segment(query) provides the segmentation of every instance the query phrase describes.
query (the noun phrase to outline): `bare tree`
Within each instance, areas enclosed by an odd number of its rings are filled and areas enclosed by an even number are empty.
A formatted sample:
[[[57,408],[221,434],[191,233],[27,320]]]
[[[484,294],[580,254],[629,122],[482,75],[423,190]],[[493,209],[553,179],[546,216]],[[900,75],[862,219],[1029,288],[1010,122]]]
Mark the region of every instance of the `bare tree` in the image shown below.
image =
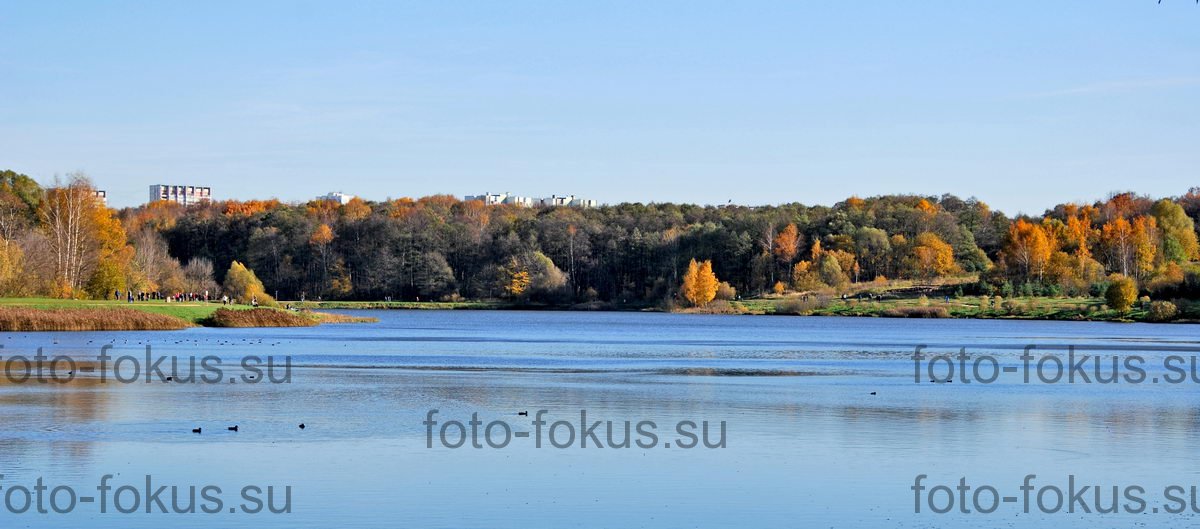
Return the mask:
[[[184,266],[183,271],[187,288],[190,292],[199,294],[205,293],[216,294],[218,286],[214,278],[214,267],[212,261],[206,258],[200,257],[194,257]]]
[[[4,193],[0,198],[0,238],[6,248],[9,243],[16,240],[30,225],[30,220],[28,216],[28,207],[14,195]]]
[[[68,297],[81,288],[94,262],[92,256],[96,249],[94,222],[94,211],[96,204],[94,189],[87,177],[81,173],[70,174],[67,184],[63,185],[56,179],[55,186],[47,190],[45,203],[40,212],[47,234],[54,263],[55,296]]]

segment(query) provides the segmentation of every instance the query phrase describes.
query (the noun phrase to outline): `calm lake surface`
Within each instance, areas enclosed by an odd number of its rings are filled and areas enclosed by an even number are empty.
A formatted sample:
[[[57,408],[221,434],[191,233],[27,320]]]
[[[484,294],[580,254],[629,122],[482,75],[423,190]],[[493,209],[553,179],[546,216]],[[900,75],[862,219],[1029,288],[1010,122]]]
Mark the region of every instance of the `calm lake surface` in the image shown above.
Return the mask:
[[[380,323],[289,329],[194,329],[166,332],[0,333],[4,360],[37,352],[94,360],[106,343],[113,358],[122,355],[187,358],[215,355],[227,360],[225,375],[244,373],[228,364],[249,355],[292,358],[291,383],[99,383],[99,373],[79,374],[70,384],[0,382],[0,489],[71,486],[81,496],[95,496],[103,475],[112,474],[110,485],[142,488],[138,514],[99,513],[99,498],[66,514],[0,513],[2,527],[733,527],[1179,527],[1200,525],[1197,515],[1156,513],[1164,485],[1200,486],[1200,394],[1197,383],[1149,383],[1172,374],[1161,367],[1164,358],[1200,348],[1200,334],[1195,326],[1058,322],[711,316],[666,314],[481,311],[373,311]],[[913,348],[926,344],[928,355],[959,352],[993,355],[1001,367],[1019,368],[1025,345],[1065,358],[1068,344],[1085,354],[1145,358],[1145,383],[1024,383],[1022,373],[1003,373],[995,383],[934,383],[914,375]],[[1068,477],[1107,488],[1099,503],[1109,506],[1112,486],[1146,488],[1144,514],[1023,513],[1021,503],[1004,503],[993,513],[914,513],[914,477],[927,473],[926,486],[991,485],[1003,496],[1020,496],[1024,476],[1037,473],[1036,486],[1068,487]],[[505,420],[513,432],[532,432],[535,413],[545,409],[541,449],[529,438],[513,438],[505,448],[444,447],[438,434],[446,421]],[[220,486],[221,514],[145,514],[145,476],[158,485],[176,486],[186,504],[187,487]],[[655,421],[658,443],[651,448],[580,448],[581,409],[590,421],[612,421],[617,442],[624,436],[624,422]],[[291,486],[291,514],[228,512],[246,485],[274,486],[279,507],[285,486]],[[724,448],[679,448],[678,422],[710,423],[709,440],[717,441],[725,421]],[[545,430],[559,419],[573,423],[575,439],[570,448],[553,448]],[[423,421],[436,408],[432,449]],[[609,432],[602,424],[595,434],[607,446]]]

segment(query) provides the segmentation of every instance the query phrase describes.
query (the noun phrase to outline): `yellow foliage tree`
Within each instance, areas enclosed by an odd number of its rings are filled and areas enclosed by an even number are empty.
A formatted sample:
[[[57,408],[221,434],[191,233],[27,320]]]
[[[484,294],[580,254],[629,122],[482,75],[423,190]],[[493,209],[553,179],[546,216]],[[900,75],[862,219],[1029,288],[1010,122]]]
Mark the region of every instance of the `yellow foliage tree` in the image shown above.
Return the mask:
[[[1145,278],[1154,270],[1158,251],[1157,241],[1158,235],[1158,229],[1155,217],[1139,216],[1134,221],[1132,225],[1133,232],[1134,254],[1135,269],[1137,278]]]
[[[504,271],[507,277],[504,287],[505,292],[510,296],[515,297],[519,297],[529,290],[532,280],[530,272],[519,263],[514,257]]]
[[[955,261],[952,247],[935,234],[930,232],[925,232],[918,235],[914,241],[913,252],[913,268],[919,276],[928,278],[945,276],[958,272],[958,267]]]
[[[1089,242],[1093,234],[1090,221],[1085,215],[1071,215],[1067,220],[1066,229],[1068,242],[1075,245],[1075,253],[1076,263],[1080,268],[1078,272],[1082,277],[1083,267],[1090,258],[1092,254],[1089,247]]]
[[[711,259],[699,263],[694,259],[692,259],[684,276],[681,291],[685,298],[696,307],[704,307],[715,298],[720,283],[712,269]]]
[[[1118,270],[1121,275],[1128,276],[1132,274],[1135,266],[1135,242],[1134,231],[1130,223],[1124,217],[1119,217],[1110,221],[1103,226],[1101,232],[1101,239],[1104,247],[1107,252],[1110,267]]]
[[[129,285],[128,279],[132,274],[131,265],[134,254],[134,248],[128,245],[126,233],[119,219],[114,215],[114,211],[98,203],[92,211],[94,231],[98,247],[95,255],[96,265],[86,286],[87,293],[93,298],[104,299],[116,290],[125,290]]]
[[[224,292],[236,301],[246,304],[256,301],[260,305],[274,306],[276,304],[274,299],[266,293],[265,288],[254,272],[243,264],[235,260],[231,262],[230,268],[227,272],[223,285]]]
[[[23,252],[17,244],[4,239],[0,238],[0,295],[9,296],[21,292],[20,278],[23,271]]]
[[[1006,243],[1005,256],[1010,265],[1019,269],[1025,279],[1042,281],[1046,267],[1054,250],[1051,240],[1043,226],[1019,219],[1010,226]]]
[[[796,290],[801,291],[815,290],[825,286],[822,282],[816,270],[811,261],[800,261],[795,264],[792,271],[792,280],[793,286]]]

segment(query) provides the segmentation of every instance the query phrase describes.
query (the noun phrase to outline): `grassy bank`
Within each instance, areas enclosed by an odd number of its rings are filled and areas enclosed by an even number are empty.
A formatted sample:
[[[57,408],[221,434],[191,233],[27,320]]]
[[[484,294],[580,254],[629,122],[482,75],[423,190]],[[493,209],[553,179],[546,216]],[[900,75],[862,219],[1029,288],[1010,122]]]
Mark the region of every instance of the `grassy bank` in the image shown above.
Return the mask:
[[[308,326],[327,323],[358,323],[376,321],[376,319],[305,311],[297,312],[268,308],[254,308],[247,306],[223,306],[218,303],[188,302],[170,303],[155,301],[129,303],[109,300],[78,300],[35,298],[1,298],[0,303],[0,331],[78,331],[101,330],[175,330],[193,326],[236,327],[285,327]]]
[[[1138,302],[1128,311],[1122,312],[1110,309],[1102,298],[1082,297],[1059,298],[1049,297],[1017,297],[998,301],[994,298],[967,297],[957,298],[918,298],[871,300],[846,300],[798,296],[728,302],[732,313],[755,314],[879,317],[1063,320],[1076,321],[1154,321],[1146,303]],[[1187,306],[1177,322],[1196,322],[1195,307]]]
[[[623,305],[607,303],[593,307],[582,304],[557,306],[497,301],[428,302],[338,301],[291,303],[295,306],[314,309],[484,310],[493,309],[528,310],[581,310],[664,311],[706,314],[838,316],[861,317],[1008,319],[1083,321],[1155,321],[1146,303],[1138,302],[1129,311],[1121,312],[1110,309],[1100,297],[1018,297],[998,300],[994,297],[923,295],[930,287],[898,283],[887,288],[872,290],[872,299],[846,299],[825,295],[802,296],[794,294],[729,301],[715,301],[705,308],[683,308],[646,305]],[[1178,322],[1200,322],[1200,303],[1180,302]],[[946,289],[946,285],[939,285],[935,288]]]
[[[166,316],[179,319],[190,325],[200,325],[202,320],[212,315],[212,313],[222,306],[218,303],[188,302],[170,303],[163,301],[152,301],[129,303],[111,300],[82,300],[39,298],[0,298],[0,308],[20,308],[46,310],[65,310],[88,309],[103,310],[124,309],[145,313]]]
[[[285,302],[294,307],[302,309],[320,309],[335,310],[339,309],[354,310],[385,310],[389,309],[400,310],[488,310],[518,308],[521,306],[515,303],[493,300],[481,301],[456,301],[452,302],[428,301],[324,301]]]
[[[590,310],[651,311],[676,310],[651,305],[583,304],[558,306],[493,300],[443,302],[387,301],[327,301],[289,302],[300,312],[242,306],[222,306],[218,303],[166,303],[161,301],[128,303],[102,300],[68,300],[37,298],[2,298],[0,309],[31,309],[26,311],[9,313],[6,319],[0,319],[0,330],[114,330],[175,329],[191,326],[245,327],[250,326],[306,326],[318,324],[371,322],[377,319],[318,312],[312,309],[478,310]],[[681,309],[677,311],[713,314],[788,315],[879,317],[1064,320],[1077,321],[1155,321],[1147,303],[1138,302],[1127,313],[1110,309],[1100,297],[1016,297],[998,300],[994,297],[923,295],[920,287],[898,284],[872,291],[873,299],[842,299],[838,297],[788,295],[730,301],[717,301],[703,309]],[[1178,302],[1179,313],[1176,322],[1200,322],[1200,302]],[[127,312],[168,317],[164,319],[137,318]],[[221,317],[213,318],[218,309],[224,311]],[[242,316],[237,312],[254,312]]]

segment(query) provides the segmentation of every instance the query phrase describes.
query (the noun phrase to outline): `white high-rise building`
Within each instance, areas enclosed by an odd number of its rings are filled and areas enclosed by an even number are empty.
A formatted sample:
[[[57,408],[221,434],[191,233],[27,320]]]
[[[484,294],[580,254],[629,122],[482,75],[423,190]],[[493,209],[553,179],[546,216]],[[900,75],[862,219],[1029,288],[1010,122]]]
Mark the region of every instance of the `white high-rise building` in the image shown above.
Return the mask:
[[[588,208],[595,207],[599,204],[594,200],[575,197],[574,195],[564,196],[553,195],[549,197],[540,199],[514,195],[506,192],[497,194],[487,193],[480,195],[468,195],[463,197],[465,201],[480,201],[487,205],[512,204],[527,207],[541,206],[546,207],[573,207]]]
[[[323,200],[336,202],[340,205],[345,205],[347,204],[356,197],[353,195],[347,194],[340,192],[332,192],[325,195],[317,197],[317,200]]]
[[[535,204],[535,200],[529,197],[518,196],[507,192],[498,194],[486,193],[482,195],[469,195],[464,197],[464,200],[469,201],[477,200],[482,202],[486,205],[513,204],[525,207],[530,207]]]
[[[211,189],[210,187],[184,185],[165,185],[160,184],[149,186],[149,201],[152,202],[163,200],[177,203],[185,206],[207,202],[212,200]]]
[[[539,201],[539,205],[547,207],[569,207],[592,208],[597,206],[597,202],[591,199],[580,198],[573,195],[563,196],[553,195],[550,197],[544,198]]]

